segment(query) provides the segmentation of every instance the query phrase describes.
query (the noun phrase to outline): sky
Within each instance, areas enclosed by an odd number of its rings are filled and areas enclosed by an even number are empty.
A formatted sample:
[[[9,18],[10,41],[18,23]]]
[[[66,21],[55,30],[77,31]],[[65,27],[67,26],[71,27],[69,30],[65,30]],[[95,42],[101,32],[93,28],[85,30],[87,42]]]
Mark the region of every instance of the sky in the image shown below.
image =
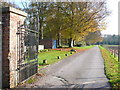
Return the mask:
[[[112,34],[110,35],[116,34],[117,36],[118,32],[118,3],[120,0],[107,0],[107,6],[108,10],[112,11],[111,12],[110,16],[107,17],[106,20],[107,23],[106,30],[101,31],[102,34]],[[14,2],[21,7],[22,7],[22,4],[20,2],[25,0],[7,0],[9,1],[13,1]],[[24,1],[28,1],[30,0],[26,0]]]
[[[102,31],[102,34],[112,34],[110,35],[116,34],[117,36],[118,32],[118,1],[120,1],[120,0],[107,0],[107,8],[111,11],[111,15],[108,17],[107,18],[107,25],[106,30]]]

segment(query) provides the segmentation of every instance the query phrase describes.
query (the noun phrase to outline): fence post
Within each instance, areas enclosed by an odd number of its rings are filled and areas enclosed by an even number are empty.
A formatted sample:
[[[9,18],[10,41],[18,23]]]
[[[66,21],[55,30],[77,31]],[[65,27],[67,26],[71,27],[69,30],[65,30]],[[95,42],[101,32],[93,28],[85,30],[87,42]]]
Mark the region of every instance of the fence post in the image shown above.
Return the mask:
[[[114,59],[115,57],[115,50],[113,50],[114,54]]]

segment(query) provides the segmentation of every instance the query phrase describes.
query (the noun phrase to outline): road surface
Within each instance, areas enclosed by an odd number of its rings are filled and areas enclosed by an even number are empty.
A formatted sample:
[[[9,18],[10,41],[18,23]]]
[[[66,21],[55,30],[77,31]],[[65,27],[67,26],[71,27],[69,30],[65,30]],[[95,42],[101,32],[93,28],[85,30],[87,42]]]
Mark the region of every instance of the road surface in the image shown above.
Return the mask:
[[[44,71],[46,72],[46,75],[41,78],[36,82],[35,83],[26,85],[25,87],[34,88],[95,88],[100,89],[105,88],[109,88],[110,86],[106,77],[104,73],[104,62],[99,49],[98,46],[96,46],[86,51],[82,52],[80,52],[60,61],[59,62],[49,66],[41,71],[45,72]]]

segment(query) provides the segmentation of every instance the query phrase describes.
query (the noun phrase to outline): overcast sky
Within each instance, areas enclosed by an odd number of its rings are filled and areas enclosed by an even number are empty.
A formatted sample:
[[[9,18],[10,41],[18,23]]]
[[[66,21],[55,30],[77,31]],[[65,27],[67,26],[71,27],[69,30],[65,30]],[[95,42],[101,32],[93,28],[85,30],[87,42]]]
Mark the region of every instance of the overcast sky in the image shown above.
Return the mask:
[[[102,31],[102,34],[118,34],[118,1],[120,1],[120,0],[107,0],[107,5],[108,9],[112,12],[110,16],[107,18],[107,22],[108,24],[106,30]]]
[[[106,30],[102,31],[102,34],[118,34],[118,1],[120,1],[120,0],[107,0],[107,8],[111,11],[111,15],[108,17],[107,18],[107,24],[108,22]],[[22,3],[21,5],[20,1],[24,1],[24,0],[9,0],[7,1],[12,1],[16,2],[16,4],[20,6],[21,7],[22,7]],[[29,1],[30,0],[26,0],[25,1]]]

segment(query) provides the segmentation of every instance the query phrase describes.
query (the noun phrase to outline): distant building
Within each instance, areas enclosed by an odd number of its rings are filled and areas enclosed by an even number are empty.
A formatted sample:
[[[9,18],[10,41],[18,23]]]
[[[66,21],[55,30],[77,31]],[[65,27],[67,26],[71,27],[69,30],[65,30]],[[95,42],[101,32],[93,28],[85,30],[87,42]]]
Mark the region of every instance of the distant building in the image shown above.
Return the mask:
[[[57,41],[52,39],[42,39],[40,40],[39,41],[39,45],[44,45],[44,49],[50,49],[57,48]]]

